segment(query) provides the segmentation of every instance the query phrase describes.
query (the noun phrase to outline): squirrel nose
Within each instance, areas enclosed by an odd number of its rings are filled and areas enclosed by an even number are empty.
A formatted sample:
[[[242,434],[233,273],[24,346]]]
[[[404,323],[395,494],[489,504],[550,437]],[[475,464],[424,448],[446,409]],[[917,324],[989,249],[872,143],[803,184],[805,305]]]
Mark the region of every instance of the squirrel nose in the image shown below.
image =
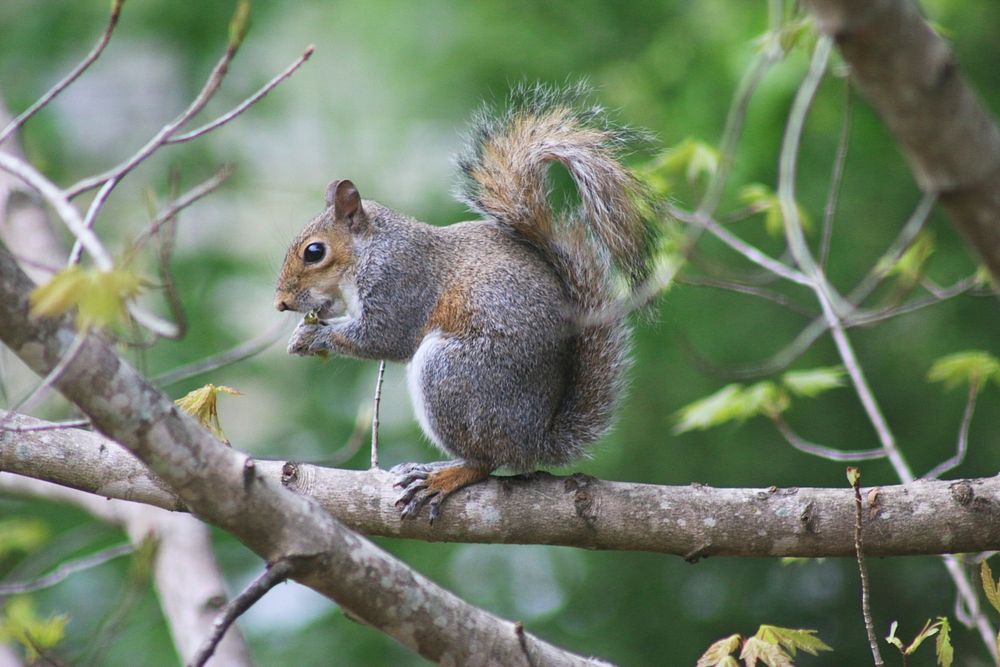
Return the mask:
[[[289,308],[284,300],[276,299],[275,304],[276,309],[281,312],[288,310]]]

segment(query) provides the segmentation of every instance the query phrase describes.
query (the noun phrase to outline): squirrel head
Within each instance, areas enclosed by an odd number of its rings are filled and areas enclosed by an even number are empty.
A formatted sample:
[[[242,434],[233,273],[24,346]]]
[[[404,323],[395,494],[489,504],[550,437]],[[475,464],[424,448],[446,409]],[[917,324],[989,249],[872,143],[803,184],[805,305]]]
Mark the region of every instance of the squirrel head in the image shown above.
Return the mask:
[[[344,286],[353,282],[356,259],[354,251],[354,240],[368,231],[370,225],[358,192],[351,180],[334,180],[326,189],[326,210],[307,225],[289,247],[280,272],[274,303],[278,311],[314,312],[323,319],[343,314],[347,307],[343,291]]]

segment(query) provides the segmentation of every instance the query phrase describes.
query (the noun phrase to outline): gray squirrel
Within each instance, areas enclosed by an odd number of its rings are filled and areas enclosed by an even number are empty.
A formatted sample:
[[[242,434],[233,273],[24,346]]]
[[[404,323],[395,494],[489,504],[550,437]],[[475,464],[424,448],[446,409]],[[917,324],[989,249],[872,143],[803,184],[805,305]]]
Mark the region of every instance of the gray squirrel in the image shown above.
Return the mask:
[[[620,160],[639,135],[612,123],[602,108],[588,104],[585,85],[564,89],[524,85],[515,90],[506,109],[484,108],[474,119],[468,148],[459,160],[462,179],[458,196],[485,219],[437,227],[422,223],[371,200],[362,200],[351,180],[335,180],[326,188],[326,210],[307,224],[289,248],[280,273],[275,300],[276,309],[308,313],[289,341],[288,352],[299,355],[339,354],[358,358],[408,362],[406,379],[415,412],[426,437],[456,460],[428,464],[408,463],[393,469],[404,492],[397,503],[403,517],[417,516],[426,504],[433,523],[443,500],[458,489],[487,478],[497,467],[527,472],[541,465],[564,465],[584,455],[586,447],[610,429],[628,363],[630,330],[621,306],[623,287],[634,290],[650,276],[655,233],[648,220],[652,207],[645,189]],[[552,210],[547,170],[554,161],[564,165],[579,192],[579,205],[561,214]]]

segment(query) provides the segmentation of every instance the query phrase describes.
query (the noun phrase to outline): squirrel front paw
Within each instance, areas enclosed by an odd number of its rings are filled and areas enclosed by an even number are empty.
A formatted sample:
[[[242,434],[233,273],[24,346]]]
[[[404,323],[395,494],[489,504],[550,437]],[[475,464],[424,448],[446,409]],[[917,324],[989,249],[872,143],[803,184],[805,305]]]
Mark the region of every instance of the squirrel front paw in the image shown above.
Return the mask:
[[[288,353],[301,356],[319,355],[324,356],[330,352],[328,325],[320,321],[309,321],[303,320],[295,329],[288,342]]]

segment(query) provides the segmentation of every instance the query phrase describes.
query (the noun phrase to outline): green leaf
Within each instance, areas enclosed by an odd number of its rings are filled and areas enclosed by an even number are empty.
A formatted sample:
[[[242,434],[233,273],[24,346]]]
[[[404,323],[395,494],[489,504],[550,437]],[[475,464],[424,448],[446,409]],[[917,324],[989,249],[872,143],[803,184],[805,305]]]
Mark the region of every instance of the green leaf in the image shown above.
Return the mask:
[[[950,638],[950,623],[946,617],[938,617],[937,620],[940,625],[940,633],[937,637],[935,644],[935,648],[937,659],[937,664],[941,667],[951,667],[954,658],[953,649]]]
[[[890,634],[885,638],[888,643],[896,647],[901,653],[905,650],[902,641],[896,637],[896,632],[898,628],[898,621],[893,621],[890,627]]]
[[[1000,582],[994,579],[991,569],[987,561],[983,560],[981,564],[981,579],[984,592],[987,599],[996,610],[1000,611]]]
[[[27,596],[17,596],[6,602],[0,621],[0,643],[7,641],[16,641],[24,646],[28,663],[32,663],[40,657],[38,651],[52,648],[63,639],[68,617],[62,614],[52,615],[45,619],[40,618],[35,611],[33,600]]]
[[[852,488],[857,487],[861,477],[861,473],[860,469],[856,467],[848,466],[846,469],[846,474],[848,481]]]
[[[768,667],[794,667],[790,657],[778,644],[767,641],[755,636],[749,638],[744,642],[740,657],[747,667],[755,667],[758,660]]]
[[[796,629],[767,625],[761,625],[758,630],[756,636],[761,639],[781,646],[791,657],[795,657],[797,649],[813,655],[817,655],[819,651],[832,651],[833,649],[815,636],[817,631],[810,629]]]
[[[927,261],[934,251],[935,247],[935,240],[932,232],[926,231],[920,234],[894,265],[886,266],[880,263],[879,268],[884,275],[897,275],[902,286],[909,288],[916,284],[925,273],[924,268]]]
[[[723,667],[733,663],[728,662],[730,661],[735,662],[731,654],[740,646],[741,636],[738,634],[734,634],[719,640],[709,646],[696,663],[696,667]]]
[[[683,407],[676,413],[675,418],[678,422],[674,429],[675,433],[679,434],[694,430],[704,430],[734,420],[742,420],[746,412],[745,407],[745,397],[742,385],[736,384],[730,384],[706,398],[700,399]]]
[[[127,321],[127,304],[140,293],[143,283],[142,279],[128,268],[116,268],[106,272],[95,269],[84,269],[76,264],[56,273],[49,281],[35,289],[30,295],[31,317],[54,317],[76,308],[76,323],[82,330],[94,327],[105,328]]]
[[[764,222],[766,231],[773,236],[781,236],[784,232],[785,221],[779,196],[765,184],[754,183],[745,186],[739,190],[738,198],[756,212],[765,214]],[[796,203],[796,209],[800,223],[804,231],[812,231],[812,222],[810,217],[800,204]]]
[[[990,380],[1000,385],[1000,360],[985,351],[977,350],[969,350],[948,355],[937,359],[928,371],[927,380],[944,382],[947,390],[959,385],[975,386],[977,392]]]
[[[689,137],[665,151],[659,163],[661,169],[668,173],[683,173],[689,182],[693,182],[701,175],[712,176],[717,172],[721,154],[711,145],[693,138]]]
[[[743,413],[740,419],[745,419],[762,414],[772,417],[782,413],[788,408],[790,401],[786,392],[773,382],[767,381],[762,381],[749,386],[743,391]]]
[[[812,398],[829,390],[845,386],[844,378],[846,371],[843,366],[833,366],[787,372],[782,376],[781,380],[785,387],[795,395],[808,398]]]
[[[940,627],[938,623],[933,623],[928,619],[921,630],[906,649],[905,654],[910,655],[914,653],[925,640],[938,633]]]
[[[183,397],[175,401],[176,405],[199,421],[204,426],[210,430],[218,439],[227,444],[229,443],[224,434],[219,421],[217,406],[217,396],[221,393],[232,395],[242,395],[239,391],[227,386],[217,386],[213,384],[208,384],[190,392]]]
[[[38,519],[17,517],[0,520],[0,560],[16,552],[31,552],[45,544],[50,539],[50,532],[46,523]]]

